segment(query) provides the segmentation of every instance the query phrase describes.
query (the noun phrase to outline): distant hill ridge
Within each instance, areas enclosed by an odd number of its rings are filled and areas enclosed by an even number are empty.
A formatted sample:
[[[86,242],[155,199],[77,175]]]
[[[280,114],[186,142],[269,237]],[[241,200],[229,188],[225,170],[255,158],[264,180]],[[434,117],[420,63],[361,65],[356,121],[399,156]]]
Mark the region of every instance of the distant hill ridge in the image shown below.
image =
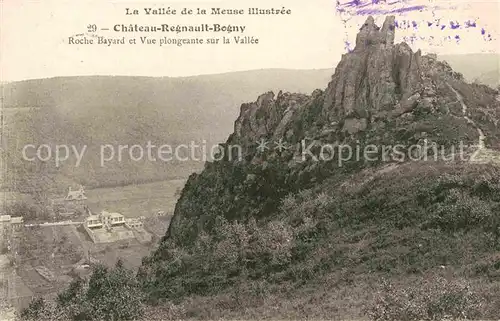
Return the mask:
[[[321,88],[322,81],[329,78],[332,73],[332,68],[306,70],[294,69],[281,69],[280,68],[229,72],[223,73],[181,77],[114,76],[101,75],[97,76],[79,76],[43,78],[1,83],[3,98],[3,104],[4,108],[19,107],[47,107],[65,103],[70,107],[77,104],[83,104],[78,107],[114,105],[120,103],[125,103],[127,107],[141,101],[148,101],[152,103],[158,103],[156,96],[166,98],[162,103],[166,109],[172,103],[169,98],[179,99],[175,95],[168,97],[171,92],[180,89],[202,89],[195,86],[205,86],[213,82],[214,89],[222,89],[232,97],[236,97],[244,101],[251,100],[251,95],[247,89],[263,87],[269,90],[283,88],[287,91],[294,92],[309,93],[316,88]],[[476,81],[492,86],[500,85],[500,54],[479,54],[443,55],[437,59],[447,61],[456,71],[461,72],[468,81]],[[73,97],[64,97],[69,94]]]
[[[23,179],[29,171],[25,167],[34,165],[19,162],[19,146],[29,143],[40,144],[69,144],[97,146],[101,144],[144,144],[148,141],[174,145],[191,141],[207,141],[208,146],[224,141],[233,129],[233,122],[240,112],[237,106],[252,100],[262,92],[281,90],[307,94],[329,82],[334,68],[313,70],[268,69],[174,78],[162,77],[94,76],[59,77],[44,79],[35,79],[9,83],[2,86],[3,100],[8,126],[13,129],[9,136],[12,161],[17,164],[11,167],[9,182],[28,191],[33,188]],[[196,162],[177,164],[138,164],[130,163],[112,164],[106,169],[100,169],[98,159],[88,159],[78,170],[67,166],[59,169],[51,168],[44,185],[51,187],[73,183],[83,184],[89,187],[96,186],[119,185],[145,181],[165,179],[174,175],[186,176],[191,172],[202,168],[203,164]],[[472,69],[466,56],[445,56],[471,74],[471,80],[480,72],[491,78],[491,72],[495,72],[494,61],[498,62],[498,55],[477,55],[477,62]],[[13,109],[36,106],[41,109],[16,114]]]
[[[261,92],[280,88],[307,93],[329,80],[332,70],[293,70],[271,69],[213,75],[176,78],[102,76],[62,77],[28,80],[6,84],[2,89],[3,94],[4,112],[10,133],[6,133],[12,164],[6,183],[27,192],[54,187],[65,186],[69,183],[78,183],[89,187],[123,185],[188,175],[193,171],[203,168],[203,162],[142,163],[124,162],[110,162],[108,168],[101,168],[97,156],[99,146],[104,144],[123,145],[139,144],[143,146],[149,141],[161,144],[175,145],[206,141],[209,147],[224,140],[231,131],[238,112],[237,106],[252,99]],[[94,148],[80,168],[65,165],[57,169],[51,164],[32,164],[20,160],[20,149],[26,144],[48,144],[87,145]],[[33,175],[41,166],[46,172],[44,183],[35,182],[42,180]],[[39,107],[18,112],[20,107]],[[40,187],[33,187],[34,183]]]

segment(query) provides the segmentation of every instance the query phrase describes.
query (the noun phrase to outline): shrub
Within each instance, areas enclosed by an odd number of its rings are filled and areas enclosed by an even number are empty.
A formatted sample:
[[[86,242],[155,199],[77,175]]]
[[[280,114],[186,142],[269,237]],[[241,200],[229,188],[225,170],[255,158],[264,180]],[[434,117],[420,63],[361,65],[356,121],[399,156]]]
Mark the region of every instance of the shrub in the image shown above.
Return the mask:
[[[375,296],[374,301],[371,306],[367,308],[366,313],[372,321],[425,321],[449,319],[470,319],[480,316],[483,301],[480,296],[472,292],[469,283],[454,280],[450,281],[442,277],[432,277],[427,279],[421,284],[402,288],[386,281],[383,282],[381,288]]]
[[[50,318],[52,321],[52,315],[53,309],[49,307],[46,301],[42,298],[34,298],[30,303],[28,307],[22,311],[21,310],[20,316],[22,320],[31,321],[44,320]]]
[[[47,302],[41,298],[33,300],[27,309],[23,310],[21,314],[21,319],[26,321],[45,320],[86,320],[90,321],[97,320],[134,320],[142,314],[142,296],[135,278],[131,271],[127,270],[123,265],[119,260],[115,268],[110,270],[103,266],[99,265],[95,267],[89,281],[78,279],[73,281],[67,289],[59,294],[55,302]]]

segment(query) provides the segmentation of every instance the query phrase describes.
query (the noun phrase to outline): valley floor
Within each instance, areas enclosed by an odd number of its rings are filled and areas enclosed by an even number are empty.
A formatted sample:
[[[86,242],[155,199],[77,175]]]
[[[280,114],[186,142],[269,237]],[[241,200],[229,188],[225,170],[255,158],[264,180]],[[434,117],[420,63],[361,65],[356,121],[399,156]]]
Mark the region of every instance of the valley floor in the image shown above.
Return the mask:
[[[10,274],[15,273],[17,279],[30,294],[27,298],[27,302],[16,304],[18,309],[25,308],[31,297],[41,296],[49,298],[66,288],[75,276],[88,274],[90,270],[80,269],[82,265],[97,261],[109,267],[113,267],[118,259],[122,259],[126,267],[135,270],[141,265],[142,258],[150,253],[156,246],[159,240],[166,232],[179,192],[186,180],[171,180],[162,182],[112,188],[102,188],[89,190],[87,194],[90,208],[94,211],[107,210],[121,212],[127,217],[144,217],[144,229],[153,236],[152,242],[144,243],[134,239],[130,240],[105,244],[94,244],[87,235],[82,226],[69,225],[53,226],[46,225],[38,226],[26,226],[9,239],[10,246],[7,255],[0,255],[0,284],[3,291],[0,296],[0,303],[8,300],[8,287],[12,284]],[[1,205],[8,206],[19,201],[33,201],[18,193],[5,192],[0,195]],[[84,220],[84,213],[82,216],[68,218],[75,222]],[[164,211],[166,216],[156,217],[158,211]],[[39,271],[46,270],[49,275],[45,278]],[[6,306],[0,313],[10,313]],[[0,315],[0,320],[7,320],[7,316]],[[7,239],[1,247],[7,249]],[[28,220],[26,224],[34,223]]]

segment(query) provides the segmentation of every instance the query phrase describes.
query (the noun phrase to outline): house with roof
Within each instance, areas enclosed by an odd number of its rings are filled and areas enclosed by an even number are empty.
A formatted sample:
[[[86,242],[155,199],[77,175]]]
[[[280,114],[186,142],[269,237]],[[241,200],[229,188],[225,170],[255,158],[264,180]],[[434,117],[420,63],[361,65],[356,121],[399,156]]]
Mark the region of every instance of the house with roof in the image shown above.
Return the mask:
[[[144,224],[143,222],[145,218],[144,217],[141,217],[137,218],[130,218],[126,219],[126,226],[131,229],[143,228]]]
[[[72,202],[74,203],[83,205],[87,198],[85,194],[85,191],[82,185],[80,185],[79,189],[73,191],[71,186],[69,187],[67,196],[63,200],[67,202]]]
[[[85,222],[85,226],[88,228],[93,229],[103,228],[103,224],[99,215],[90,215],[86,218]]]
[[[85,223],[86,227],[94,229],[97,228],[101,228],[105,227],[107,228],[111,228],[119,226],[124,226],[126,222],[125,218],[121,213],[103,211],[97,215],[90,215],[86,218]]]
[[[125,223],[125,218],[122,214],[114,212],[114,213],[103,211],[102,211],[100,215],[101,215],[101,219],[104,225],[107,226],[114,227],[119,226],[123,226]]]
[[[24,223],[24,218],[22,217],[11,217],[11,221],[10,221],[13,231],[18,231],[23,227]]]
[[[52,207],[54,212],[62,216],[69,216],[74,215],[78,213],[82,213],[86,212],[86,204],[87,198],[84,187],[81,184],[78,189],[74,190],[71,186],[68,189],[66,196],[56,199],[52,199]]]
[[[133,233],[128,229],[131,228],[127,225],[127,221],[123,215],[119,213],[103,211],[96,215],[94,214],[87,216],[84,223],[84,227],[91,239],[96,243],[104,243],[113,242],[125,239],[134,238]]]
[[[14,233],[18,231],[22,228],[24,224],[24,220],[23,217],[13,217],[9,215],[0,215],[0,235],[4,236],[9,237]]]

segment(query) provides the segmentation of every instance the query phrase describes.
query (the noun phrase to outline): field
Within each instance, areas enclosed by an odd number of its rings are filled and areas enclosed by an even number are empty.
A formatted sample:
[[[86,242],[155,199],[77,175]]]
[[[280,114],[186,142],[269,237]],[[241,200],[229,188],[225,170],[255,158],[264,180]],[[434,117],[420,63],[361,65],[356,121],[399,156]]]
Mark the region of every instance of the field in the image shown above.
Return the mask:
[[[16,266],[19,274],[23,280],[36,295],[51,295],[63,290],[76,274],[83,275],[88,271],[77,271],[79,265],[89,263],[89,257],[92,262],[98,261],[103,264],[110,267],[114,266],[118,259],[122,259],[126,268],[137,269],[140,265],[143,257],[149,254],[153,249],[159,238],[154,238],[153,242],[144,244],[134,239],[106,244],[94,244],[85,233],[83,229],[72,226],[53,226],[51,227],[42,227],[26,228],[22,236],[22,240],[19,245],[19,255]],[[54,274],[55,278],[53,281],[45,279],[36,271],[36,267],[44,267]],[[163,220],[163,231],[167,228],[168,220]]]
[[[19,202],[32,203],[32,198],[30,195],[21,193],[13,192],[8,192],[0,191],[0,209],[2,209],[5,207]]]
[[[143,257],[150,253],[166,231],[172,211],[173,212],[178,195],[186,180],[171,180],[162,182],[121,187],[92,189],[87,191],[88,204],[92,211],[98,213],[102,210],[122,213],[127,217],[134,217],[145,216],[145,229],[153,235],[152,241],[147,243],[141,243],[135,239],[105,244],[94,244],[81,226],[65,226],[27,227],[21,232],[20,238],[14,246],[18,254],[16,261],[17,270],[19,275],[35,295],[52,295],[65,288],[75,275],[88,272],[77,270],[78,266],[91,260],[100,262],[107,266],[113,266],[118,259],[122,259],[126,267],[136,269],[140,266]],[[41,267],[47,268],[56,277],[53,281],[45,279],[36,271]],[[164,211],[168,214],[164,217],[156,217],[155,213],[160,210]],[[77,221],[81,219],[72,218]]]
[[[184,179],[178,179],[138,185],[131,185],[123,187],[103,188],[92,189],[87,191],[88,205],[92,211],[98,213],[102,210],[113,212],[118,212],[127,217],[138,217],[143,216],[148,217],[160,210],[165,211],[167,215],[172,214],[178,197],[177,193],[181,191],[185,183]]]

